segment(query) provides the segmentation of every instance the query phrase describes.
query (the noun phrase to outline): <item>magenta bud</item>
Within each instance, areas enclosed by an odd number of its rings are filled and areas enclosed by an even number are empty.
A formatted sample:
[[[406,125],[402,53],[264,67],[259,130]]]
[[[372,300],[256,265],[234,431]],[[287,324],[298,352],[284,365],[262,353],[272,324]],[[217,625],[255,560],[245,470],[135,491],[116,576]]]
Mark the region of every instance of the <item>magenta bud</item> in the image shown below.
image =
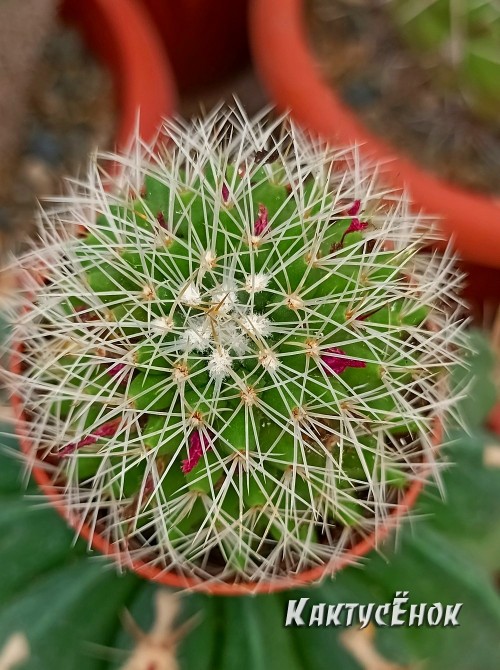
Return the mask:
[[[66,445],[59,451],[58,455],[61,457],[65,457],[75,452],[77,448],[77,447],[76,443],[70,443]]]
[[[111,377],[115,377],[119,376],[126,367],[126,363],[117,363],[108,368],[107,372]],[[128,374],[122,375],[119,381],[120,384],[126,384],[130,376],[130,371]]]
[[[347,209],[347,215],[350,216],[355,216],[360,212],[361,208],[361,201],[360,199],[356,199],[352,205]]]
[[[118,375],[126,366],[126,364],[124,363],[117,363],[109,368],[108,370],[108,374],[113,377]]]
[[[381,307],[361,315],[355,317],[355,319],[359,321],[363,321],[372,316],[378,312],[383,308]]]
[[[119,421],[107,422],[109,423],[104,424],[96,429],[93,434],[96,437],[107,437],[111,436],[115,434],[119,426]]]
[[[143,491],[143,497],[147,498],[148,497],[154,492],[155,487],[153,478],[151,474],[148,474],[146,478],[146,479]]]
[[[347,357],[342,349],[335,347],[331,347],[324,350],[320,357],[325,369],[326,375],[341,374],[349,367],[356,368],[366,368],[366,362]]]
[[[120,424],[120,420],[115,420],[102,425],[89,435],[83,438],[78,443],[70,443],[66,445],[59,451],[58,455],[61,457],[67,456],[79,449],[93,444],[97,441],[99,437],[109,437],[115,434]]]
[[[222,187],[222,191],[221,191],[223,202],[227,204],[229,200],[230,196],[229,188],[228,188],[227,184],[223,183]]]
[[[79,305],[74,308],[75,313],[78,315],[79,320],[83,323],[93,321],[99,319],[99,316],[92,310],[88,306],[84,305]]]
[[[182,472],[185,474],[189,473],[198,463],[205,452],[211,448],[211,439],[209,435],[198,430],[194,430],[189,437],[189,443],[188,458],[182,461]]]
[[[355,217],[352,220],[349,226],[343,234],[341,239],[340,246],[342,246],[345,238],[349,233],[361,231],[368,227],[368,222],[362,222],[359,218]]]
[[[156,217],[157,220],[159,225],[164,229],[168,229],[168,225],[165,219],[164,215],[162,211],[159,211]]]
[[[265,231],[269,227],[268,213],[268,209],[263,204],[259,204],[258,209],[258,215],[256,220],[254,224],[254,236],[260,237]]]

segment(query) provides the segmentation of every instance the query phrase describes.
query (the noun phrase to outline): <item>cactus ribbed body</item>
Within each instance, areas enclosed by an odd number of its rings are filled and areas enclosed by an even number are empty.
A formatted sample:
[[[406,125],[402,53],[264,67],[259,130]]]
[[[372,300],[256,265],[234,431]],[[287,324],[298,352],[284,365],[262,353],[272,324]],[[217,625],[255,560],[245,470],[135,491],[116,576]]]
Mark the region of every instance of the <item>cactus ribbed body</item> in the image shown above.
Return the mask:
[[[336,152],[302,136],[292,124],[279,136],[274,125],[248,121],[238,112],[185,125],[167,123],[170,144],[158,155],[144,149],[119,158],[120,176],[105,191],[99,171],[94,165],[84,186],[45,220],[41,233],[44,243],[25,256],[28,308],[16,327],[14,338],[23,343],[24,369],[15,382],[31,417],[30,434],[37,457],[51,455],[50,464],[70,509],[131,554],[157,565],[208,578],[269,579],[327,561],[350,545],[353,530],[370,533],[386,520],[403,490],[433,468],[432,424],[452,402],[447,380],[461,326],[453,300],[457,280],[451,255],[415,255],[427,239],[404,201],[379,189],[360,166],[356,152]],[[32,282],[34,264],[46,278],[42,284]]]

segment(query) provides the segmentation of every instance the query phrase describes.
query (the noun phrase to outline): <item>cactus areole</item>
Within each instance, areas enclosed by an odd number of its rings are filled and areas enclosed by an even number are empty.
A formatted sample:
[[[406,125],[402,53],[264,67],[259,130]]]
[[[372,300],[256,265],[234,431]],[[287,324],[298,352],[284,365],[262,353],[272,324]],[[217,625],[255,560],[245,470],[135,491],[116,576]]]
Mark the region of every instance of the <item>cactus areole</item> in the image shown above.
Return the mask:
[[[379,189],[353,150],[332,150],[305,136],[286,119],[249,121],[239,110],[218,112],[191,123],[167,122],[164,131],[172,140],[157,154],[138,144],[127,156],[112,156],[123,168],[110,184],[96,163],[68,197],[41,216],[40,241],[20,259],[23,303],[12,308],[14,354],[10,374],[23,448],[45,490],[72,523],[93,545],[154,580],[221,593],[269,591],[320,578],[370,550],[413,502],[425,478],[436,475],[436,452],[444,416],[455,400],[448,384],[449,368],[457,361],[463,324],[455,294],[457,279],[452,254],[419,253],[428,240],[403,198]]]

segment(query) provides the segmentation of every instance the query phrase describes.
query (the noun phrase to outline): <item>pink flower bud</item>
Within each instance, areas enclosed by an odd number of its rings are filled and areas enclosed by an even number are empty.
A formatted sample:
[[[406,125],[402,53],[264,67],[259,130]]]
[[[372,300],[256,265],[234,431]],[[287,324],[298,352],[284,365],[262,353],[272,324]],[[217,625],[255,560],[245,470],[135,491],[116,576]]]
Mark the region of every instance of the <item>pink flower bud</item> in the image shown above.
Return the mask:
[[[230,194],[228,186],[224,183],[223,183],[221,192],[222,196],[223,202],[227,204],[229,200],[230,196]]]
[[[349,233],[356,232],[366,229],[369,225],[368,222],[363,222],[358,218],[353,218],[349,226],[345,231],[342,236],[340,244],[342,246],[345,238]]]
[[[78,316],[79,321],[83,323],[97,320],[100,318],[99,315],[86,305],[78,305],[73,309]]]
[[[361,201],[360,199],[356,199],[352,205],[347,209],[347,215],[350,216],[355,216],[360,212],[361,208]]]
[[[188,458],[182,461],[182,471],[185,475],[190,472],[197,465],[204,453],[212,447],[211,439],[209,435],[199,430],[194,430],[189,437],[189,443]]]
[[[117,363],[109,368],[107,373],[111,376],[116,376],[126,367],[126,363]]]
[[[162,211],[161,211],[157,214],[156,218],[160,227],[164,229],[168,229],[168,225],[165,219],[164,215]]]
[[[115,377],[119,376],[122,371],[126,368],[126,363],[117,363],[108,368],[107,372],[111,377]],[[130,374],[124,374],[126,375],[121,375],[120,384],[125,384],[128,380]]]
[[[109,437],[115,434],[117,430],[119,425],[119,421],[115,421],[104,424],[99,427],[94,431],[93,436],[98,437]]]
[[[266,206],[262,204],[259,204],[258,209],[258,215],[256,220],[254,224],[254,235],[259,237],[265,232],[269,225],[268,214],[268,210]]]
[[[334,374],[334,373],[340,375],[349,367],[358,368],[366,368],[366,362],[355,359],[348,358],[342,349],[335,347],[331,347],[324,350],[320,357],[325,369],[326,374],[330,376]]]
[[[93,444],[98,441],[99,437],[109,437],[115,434],[120,424],[120,420],[116,420],[104,424],[96,429],[93,433],[83,438],[78,443],[70,443],[66,445],[59,451],[58,455],[61,457],[67,456],[79,449]]]

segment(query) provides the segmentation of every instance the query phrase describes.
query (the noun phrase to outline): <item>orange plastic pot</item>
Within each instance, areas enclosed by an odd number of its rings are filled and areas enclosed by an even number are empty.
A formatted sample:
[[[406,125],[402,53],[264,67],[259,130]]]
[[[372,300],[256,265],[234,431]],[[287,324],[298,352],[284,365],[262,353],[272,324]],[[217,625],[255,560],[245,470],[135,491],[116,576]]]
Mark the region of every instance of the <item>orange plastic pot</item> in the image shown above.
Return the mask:
[[[343,555],[327,564],[308,569],[284,579],[254,583],[244,582],[207,582],[197,578],[191,578],[175,572],[151,566],[139,561],[132,559],[98,533],[93,531],[66,507],[63,497],[52,481],[48,469],[43,467],[43,463],[34,462],[31,442],[24,428],[28,420],[25,414],[21,398],[14,394],[10,400],[14,411],[16,430],[21,448],[28,462],[32,467],[32,474],[40,489],[63,518],[96,550],[109,557],[123,568],[131,570],[143,578],[171,587],[194,590],[215,595],[233,596],[253,594],[266,594],[298,587],[318,581],[339,571],[367,554],[385,539],[414,505],[423,487],[423,478],[412,483],[383,526],[359,542]],[[18,343],[14,348],[10,360],[10,371],[18,376],[21,372],[22,352],[22,344]],[[433,427],[432,442],[437,450],[443,438],[443,427],[440,420],[436,420]]]
[[[139,0],[149,13],[155,24],[169,56],[179,88],[182,92],[189,93],[219,83],[242,68],[249,60],[247,21],[248,0]]]
[[[176,107],[176,90],[170,66],[164,48],[152,22],[138,0],[64,0],[61,10],[61,16],[68,23],[75,26],[83,36],[91,50],[111,72],[114,84],[118,114],[118,125],[115,142],[119,150],[125,148],[138,129],[141,138],[148,142],[154,138],[163,118],[172,114]]]
[[[304,0],[253,0],[250,13],[250,39],[255,65],[265,86],[276,105],[281,109],[290,111],[299,124],[327,140],[345,145],[358,144],[362,154],[383,163],[383,170],[387,183],[394,187],[407,189],[416,209],[440,217],[440,225],[447,238],[454,240],[457,249],[465,260],[482,265],[500,267],[500,199],[471,192],[436,177],[409,159],[400,155],[397,149],[370,132],[357,117],[343,102],[322,76],[320,67],[309,46],[304,14]]]

